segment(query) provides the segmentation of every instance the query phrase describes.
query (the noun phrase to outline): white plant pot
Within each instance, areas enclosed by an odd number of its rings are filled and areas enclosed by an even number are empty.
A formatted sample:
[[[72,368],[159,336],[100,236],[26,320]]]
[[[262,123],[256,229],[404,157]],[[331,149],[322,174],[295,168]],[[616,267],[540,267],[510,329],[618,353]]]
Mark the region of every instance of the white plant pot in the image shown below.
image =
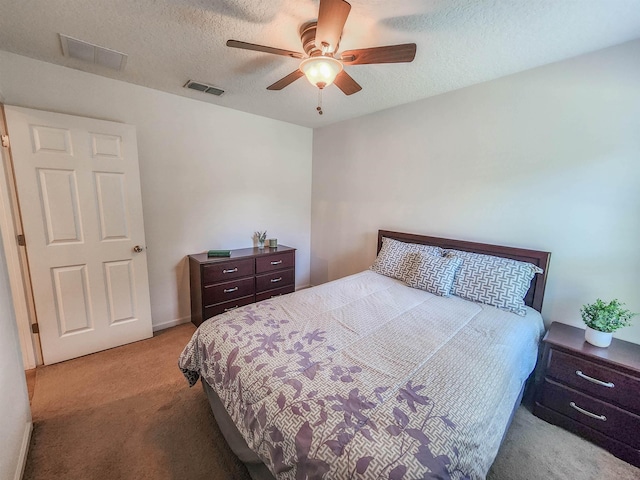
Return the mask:
[[[585,333],[585,340],[589,343],[598,347],[607,347],[611,344],[612,338],[612,332],[602,332],[591,328],[587,326]]]

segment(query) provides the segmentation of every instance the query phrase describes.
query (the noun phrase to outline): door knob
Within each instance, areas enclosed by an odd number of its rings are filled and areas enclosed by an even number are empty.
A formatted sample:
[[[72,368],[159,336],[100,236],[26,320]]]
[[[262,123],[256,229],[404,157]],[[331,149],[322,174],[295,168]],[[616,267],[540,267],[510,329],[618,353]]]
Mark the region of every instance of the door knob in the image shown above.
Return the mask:
[[[133,251],[137,253],[139,253],[143,251],[143,247],[142,247],[138,245],[137,245],[133,247]]]

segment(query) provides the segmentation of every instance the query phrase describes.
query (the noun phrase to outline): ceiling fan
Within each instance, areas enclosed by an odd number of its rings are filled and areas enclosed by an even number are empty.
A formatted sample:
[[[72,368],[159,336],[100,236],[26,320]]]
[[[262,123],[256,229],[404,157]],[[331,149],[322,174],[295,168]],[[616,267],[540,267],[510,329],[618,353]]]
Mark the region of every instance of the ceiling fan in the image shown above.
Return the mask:
[[[416,44],[412,43],[344,51],[336,57],[343,29],[351,8],[350,4],[343,0],[320,0],[318,19],[303,25],[300,31],[302,46],[305,54],[293,51],[228,39],[226,46],[302,59],[298,69],[266,88],[270,90],[280,90],[304,76],[321,91],[333,83],[347,96],[356,93],[363,88],[344,70],[344,66],[370,64],[411,62],[415,58]],[[322,115],[322,109],[320,104],[317,109]]]

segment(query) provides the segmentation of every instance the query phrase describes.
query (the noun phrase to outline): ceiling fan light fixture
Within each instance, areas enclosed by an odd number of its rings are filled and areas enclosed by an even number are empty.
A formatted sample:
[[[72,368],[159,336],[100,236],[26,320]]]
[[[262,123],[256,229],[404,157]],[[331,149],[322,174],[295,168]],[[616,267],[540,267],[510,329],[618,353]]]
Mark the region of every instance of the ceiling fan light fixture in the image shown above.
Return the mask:
[[[332,84],[339,73],[343,70],[343,66],[341,62],[331,57],[319,56],[306,59],[302,62],[299,67],[311,84],[321,89]]]

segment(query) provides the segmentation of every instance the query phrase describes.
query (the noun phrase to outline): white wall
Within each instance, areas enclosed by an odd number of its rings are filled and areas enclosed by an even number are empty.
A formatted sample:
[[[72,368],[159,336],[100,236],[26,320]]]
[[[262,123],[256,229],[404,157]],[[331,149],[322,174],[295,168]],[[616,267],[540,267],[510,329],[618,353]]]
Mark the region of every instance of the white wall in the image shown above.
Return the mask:
[[[640,40],[626,44],[327,127],[314,130],[312,212],[312,284],[317,284],[368,268],[375,256],[377,229],[388,229],[552,251],[551,264],[543,311],[545,320],[581,325],[579,307],[592,300],[618,298],[635,312],[640,312],[640,66]],[[640,344],[640,317],[636,317],[634,326],[620,330],[616,336]]]
[[[296,259],[296,283],[299,288],[309,284],[309,273],[312,129],[305,128],[97,76],[0,51],[0,84],[7,104],[129,123],[137,128],[153,322],[156,329],[190,317],[188,265],[184,256],[211,249],[251,247],[253,231],[265,229],[281,243],[298,248]]]
[[[27,390],[19,342],[8,277],[6,260],[2,246],[2,237],[0,234],[0,479],[8,479],[20,478],[27,449],[31,425],[31,416]]]

